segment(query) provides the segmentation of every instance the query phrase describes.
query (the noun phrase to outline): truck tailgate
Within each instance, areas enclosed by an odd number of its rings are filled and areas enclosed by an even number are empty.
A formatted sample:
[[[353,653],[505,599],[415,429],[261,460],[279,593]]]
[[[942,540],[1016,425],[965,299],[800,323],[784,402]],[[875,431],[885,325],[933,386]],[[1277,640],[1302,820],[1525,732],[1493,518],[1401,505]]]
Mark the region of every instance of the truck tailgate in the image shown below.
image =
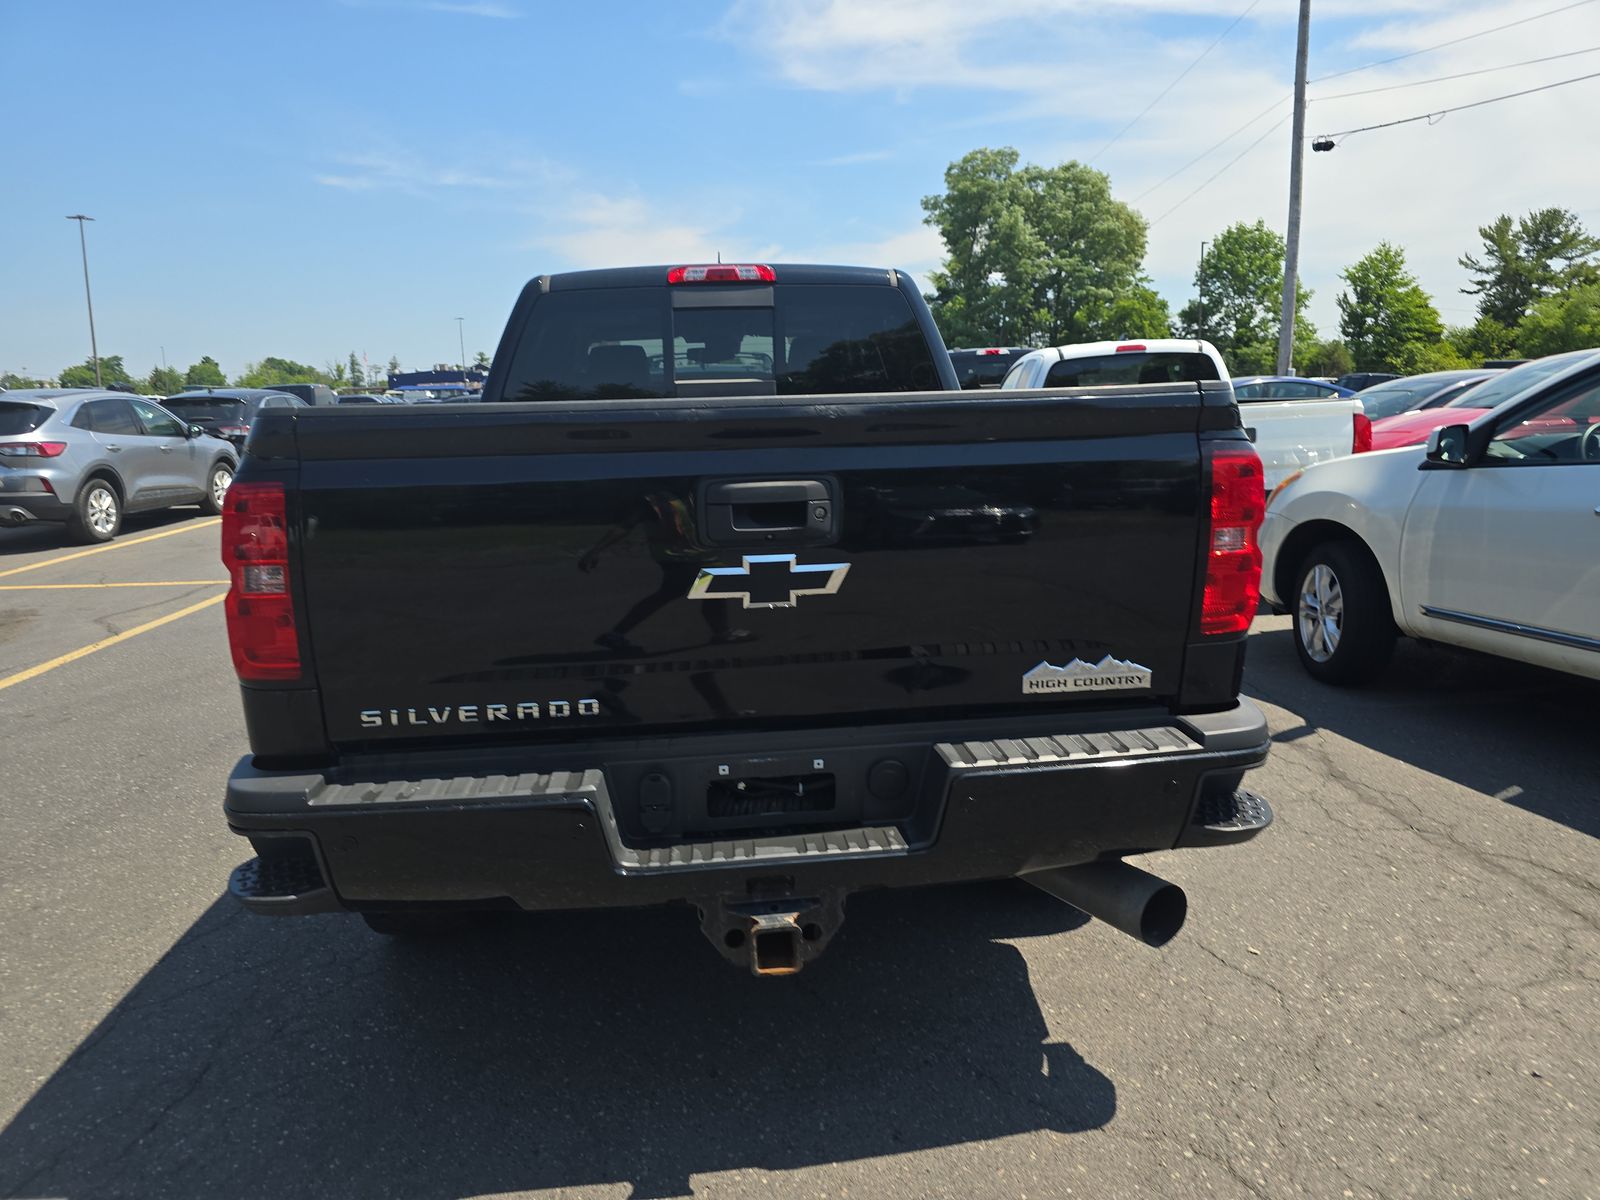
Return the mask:
[[[1353,452],[1355,415],[1363,410],[1358,398],[1241,402],[1241,421],[1252,437],[1262,461],[1265,487],[1269,493],[1290,474],[1311,465],[1349,455]]]
[[[301,410],[295,418],[303,612],[330,740],[338,744],[565,738],[745,726],[775,728],[938,716],[965,717],[1169,700],[1177,691],[1193,617],[1201,522],[1200,388],[1166,385],[1090,395],[1084,389],[993,395],[928,394],[445,406],[364,412]]]

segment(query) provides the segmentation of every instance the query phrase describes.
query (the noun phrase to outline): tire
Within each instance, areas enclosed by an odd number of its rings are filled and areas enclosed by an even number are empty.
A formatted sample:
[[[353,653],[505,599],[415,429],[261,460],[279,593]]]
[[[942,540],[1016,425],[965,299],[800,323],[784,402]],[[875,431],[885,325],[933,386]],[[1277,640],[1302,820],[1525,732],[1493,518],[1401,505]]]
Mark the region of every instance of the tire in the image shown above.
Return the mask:
[[[201,512],[214,517],[223,511],[225,494],[232,481],[234,473],[234,466],[225,459],[218,459],[208,473],[206,485],[207,489],[200,503]],[[220,480],[225,475],[225,481]]]
[[[1293,637],[1301,664],[1312,677],[1329,684],[1344,685],[1368,682],[1388,665],[1397,636],[1386,586],[1377,566],[1363,546],[1344,540],[1317,545],[1302,561],[1294,577],[1297,582],[1290,599]]]
[[[120,532],[122,517],[121,499],[114,485],[102,477],[93,477],[86,482],[80,490],[74,504],[74,511],[68,523],[68,537],[75,542],[87,544],[110,542]]]

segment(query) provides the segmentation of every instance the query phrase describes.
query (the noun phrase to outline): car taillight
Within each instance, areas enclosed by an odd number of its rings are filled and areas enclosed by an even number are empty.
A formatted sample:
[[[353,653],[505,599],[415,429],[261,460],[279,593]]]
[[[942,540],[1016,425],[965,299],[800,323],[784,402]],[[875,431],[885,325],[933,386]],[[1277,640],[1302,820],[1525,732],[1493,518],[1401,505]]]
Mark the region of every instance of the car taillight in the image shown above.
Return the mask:
[[[1207,442],[1205,454],[1209,469],[1210,505],[1206,570],[1200,623],[1202,635],[1238,634],[1248,629],[1259,604],[1262,556],[1257,536],[1264,514],[1263,469],[1255,448],[1244,442]]]
[[[0,456],[11,457],[32,457],[53,458],[62,454],[67,448],[67,442],[11,442],[9,443],[0,443]]]
[[[230,648],[237,674],[242,681],[297,679],[301,673],[297,631],[289,583],[285,486],[280,483],[235,482],[227,492],[222,519],[222,558],[231,578],[225,607]]]
[[[221,437],[248,436],[250,426],[246,424],[232,424],[217,427],[216,432]]]
[[[1356,412],[1354,416],[1354,424],[1352,453],[1359,453],[1371,451],[1373,447],[1373,433],[1371,420],[1363,412]]]
[[[744,282],[751,283],[771,283],[775,281],[775,273],[771,266],[763,264],[709,264],[705,265],[678,266],[668,269],[667,284]]]
[[[1118,345],[1115,349],[1115,353],[1134,352],[1144,352],[1147,348],[1145,344],[1133,343]]]

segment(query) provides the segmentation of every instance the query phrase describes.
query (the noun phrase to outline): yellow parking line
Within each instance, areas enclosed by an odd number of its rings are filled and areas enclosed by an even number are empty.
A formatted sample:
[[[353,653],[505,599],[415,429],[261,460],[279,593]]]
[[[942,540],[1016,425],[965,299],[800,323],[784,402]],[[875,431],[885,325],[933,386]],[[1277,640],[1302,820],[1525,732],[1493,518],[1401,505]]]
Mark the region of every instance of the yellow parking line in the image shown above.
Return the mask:
[[[27,590],[68,590],[158,587],[228,586],[229,580],[188,580],[181,581],[104,582],[100,583],[50,584],[0,585],[0,591]]]
[[[46,662],[0,679],[0,690],[4,690],[96,652],[219,603],[225,599],[225,594],[220,594],[68,653]]]
[[[78,559],[87,556],[193,531],[217,526],[221,522],[218,517],[197,523],[165,530],[135,538],[117,541],[0,572],[0,578]]]

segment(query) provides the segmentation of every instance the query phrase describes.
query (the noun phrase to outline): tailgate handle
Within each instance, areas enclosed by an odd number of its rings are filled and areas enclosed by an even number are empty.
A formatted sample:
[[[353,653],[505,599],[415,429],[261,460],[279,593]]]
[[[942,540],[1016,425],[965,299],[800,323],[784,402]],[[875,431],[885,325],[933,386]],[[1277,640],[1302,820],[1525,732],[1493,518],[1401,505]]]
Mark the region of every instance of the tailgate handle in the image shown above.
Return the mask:
[[[722,481],[704,484],[700,508],[703,534],[711,545],[773,544],[778,545],[819,544],[833,540],[838,508],[833,480]]]

